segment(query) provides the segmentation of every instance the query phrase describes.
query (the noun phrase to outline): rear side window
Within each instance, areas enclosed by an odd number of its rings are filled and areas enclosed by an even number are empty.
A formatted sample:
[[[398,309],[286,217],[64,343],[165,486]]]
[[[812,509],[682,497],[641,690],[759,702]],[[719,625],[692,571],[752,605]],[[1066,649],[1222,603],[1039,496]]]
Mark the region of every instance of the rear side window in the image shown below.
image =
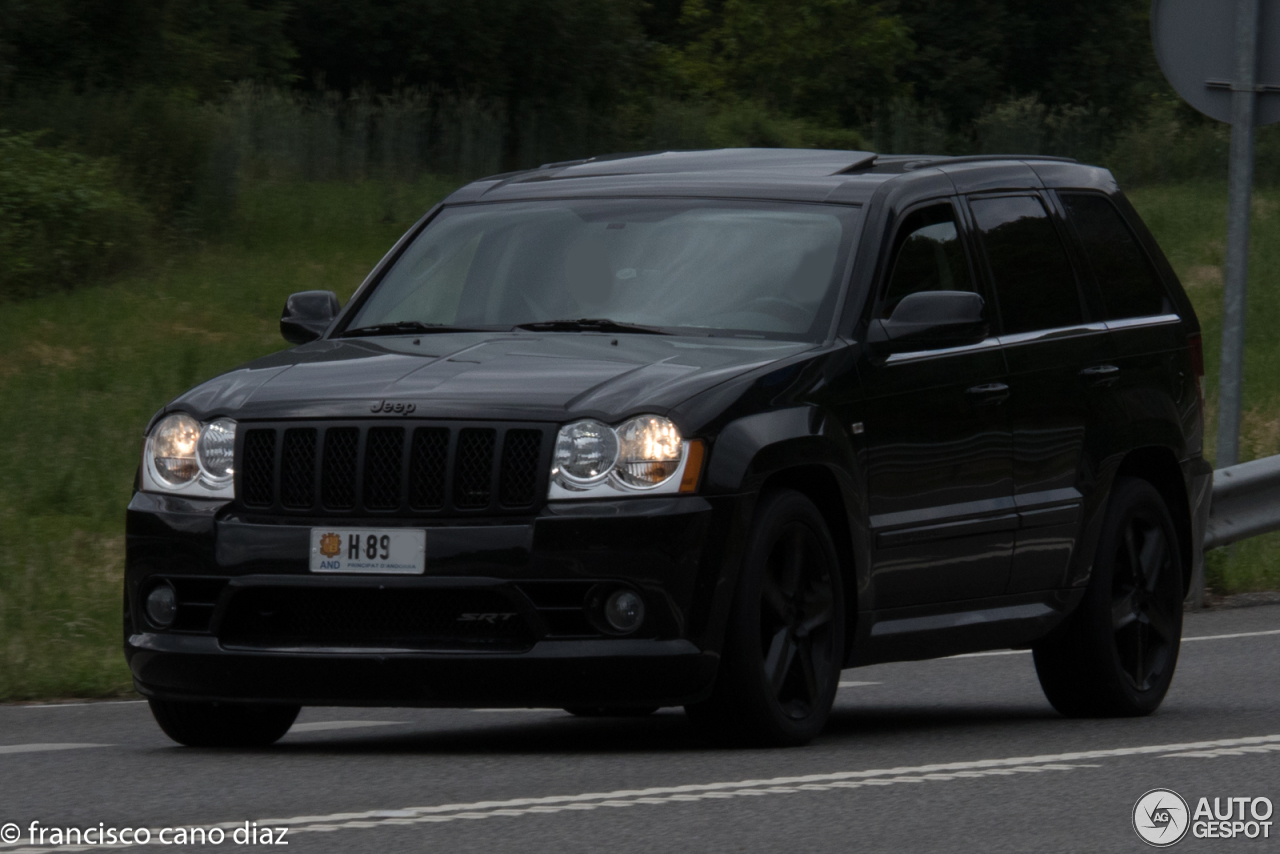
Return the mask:
[[[975,290],[966,253],[957,228],[955,212],[951,204],[944,203],[916,210],[906,216],[897,234],[894,259],[881,313],[882,318],[890,316],[902,298],[916,292],[936,290],[971,292]]]
[[[980,232],[991,270],[1005,334],[1013,334],[1082,323],[1083,315],[1075,277],[1066,252],[1042,202],[1036,195],[973,199],[970,205]]]
[[[1086,255],[1097,277],[1108,319],[1120,319],[1164,314],[1171,310],[1164,288],[1148,258],[1120,214],[1109,200],[1096,194],[1060,194],[1081,241]]]

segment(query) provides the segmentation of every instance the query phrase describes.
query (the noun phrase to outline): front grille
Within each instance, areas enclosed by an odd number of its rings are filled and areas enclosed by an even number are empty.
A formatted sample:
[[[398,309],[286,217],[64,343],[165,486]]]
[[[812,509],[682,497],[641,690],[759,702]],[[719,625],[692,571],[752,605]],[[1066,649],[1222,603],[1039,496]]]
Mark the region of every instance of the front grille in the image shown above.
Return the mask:
[[[338,511],[354,509],[356,502],[356,476],[359,432],[357,427],[340,427],[327,430],[325,436],[321,484],[322,502],[325,509]]]
[[[450,434],[448,429],[441,428],[418,428],[413,435],[410,468],[410,507],[419,511],[441,510],[445,502],[447,461]]]
[[[263,649],[313,648],[349,648],[427,650],[527,650],[536,640],[529,624],[511,597],[494,590],[456,589],[349,587],[251,587],[236,591],[229,601],[217,633],[223,646]]]
[[[316,430],[312,428],[293,428],[285,431],[282,451],[280,493],[282,505],[292,508],[308,508],[314,503],[315,473]]]
[[[245,505],[259,507],[271,506],[274,496],[273,480],[276,436],[275,431],[259,430],[247,433],[240,454],[240,463],[234,468],[241,473],[241,488],[239,492]]]
[[[510,430],[507,434],[503,452],[500,493],[502,504],[515,507],[532,505],[536,496],[537,482],[537,465],[541,450],[542,435],[540,431],[528,430]]]
[[[364,503],[366,508],[372,511],[393,511],[401,505],[401,491],[405,429],[398,427],[371,428],[367,433],[365,455],[364,478]]]
[[[471,428],[460,431],[455,464],[454,500],[456,505],[463,508],[475,508],[487,506],[490,500],[493,466],[494,430]]]
[[[532,512],[546,494],[550,447],[548,427],[537,425],[427,424],[411,421],[395,423],[318,423],[246,424],[238,451],[237,494],[246,508],[288,515],[438,516]]]

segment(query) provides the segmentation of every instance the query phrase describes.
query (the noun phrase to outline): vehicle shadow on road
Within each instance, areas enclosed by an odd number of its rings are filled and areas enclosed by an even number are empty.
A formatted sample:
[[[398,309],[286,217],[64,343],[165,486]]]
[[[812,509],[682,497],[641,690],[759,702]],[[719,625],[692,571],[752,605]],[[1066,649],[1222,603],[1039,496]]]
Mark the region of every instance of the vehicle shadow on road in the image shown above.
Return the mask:
[[[386,732],[324,737],[320,735],[277,743],[269,752],[288,755],[331,754],[514,755],[573,755],[740,750],[711,743],[699,737],[679,710],[665,710],[648,718],[582,719],[566,716],[524,721],[480,722],[445,720],[434,730],[429,721],[414,721],[414,731],[396,735]],[[873,709],[837,707],[815,746],[852,743],[870,736],[882,737],[954,734],[958,728],[980,735],[986,732],[1009,731],[1009,726],[1038,725],[1064,720],[1051,710],[1032,706],[944,707],[880,706]]]

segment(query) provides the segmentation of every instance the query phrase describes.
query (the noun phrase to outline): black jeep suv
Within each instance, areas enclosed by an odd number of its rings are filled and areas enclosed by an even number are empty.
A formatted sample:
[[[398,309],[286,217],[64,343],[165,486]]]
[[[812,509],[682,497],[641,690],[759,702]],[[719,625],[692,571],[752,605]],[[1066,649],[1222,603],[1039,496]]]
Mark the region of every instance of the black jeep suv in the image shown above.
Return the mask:
[[[268,744],[287,731],[301,705],[556,706],[581,714],[636,714],[679,704],[709,736],[760,744],[802,744],[823,728],[844,667],[1030,645],[1047,698],[1065,715],[1141,715],[1155,710],[1169,687],[1179,650],[1182,602],[1202,535],[1211,470],[1202,458],[1201,342],[1198,321],[1168,262],[1107,171],[1047,157],[890,157],[840,150],[723,150],[593,158],[475,181],[436,206],[398,242],[343,308],[329,291],[291,296],[280,325],[294,347],[196,386],[153,417],[128,518],[125,649],[134,678],[166,734],[187,745]]]

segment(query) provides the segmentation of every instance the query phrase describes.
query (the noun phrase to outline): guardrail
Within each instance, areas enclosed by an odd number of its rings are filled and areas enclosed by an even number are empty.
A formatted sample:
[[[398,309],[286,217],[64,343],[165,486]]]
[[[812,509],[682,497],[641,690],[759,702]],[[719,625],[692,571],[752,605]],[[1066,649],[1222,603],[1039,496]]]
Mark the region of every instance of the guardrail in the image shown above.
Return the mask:
[[[1209,520],[1206,527],[1203,547],[1205,551],[1280,529],[1280,455],[1265,458],[1214,471]]]
[[[1208,518],[1205,524],[1202,550],[1195,554],[1187,605],[1193,609],[1204,607],[1205,585],[1204,552],[1280,529],[1280,454],[1214,471]]]

